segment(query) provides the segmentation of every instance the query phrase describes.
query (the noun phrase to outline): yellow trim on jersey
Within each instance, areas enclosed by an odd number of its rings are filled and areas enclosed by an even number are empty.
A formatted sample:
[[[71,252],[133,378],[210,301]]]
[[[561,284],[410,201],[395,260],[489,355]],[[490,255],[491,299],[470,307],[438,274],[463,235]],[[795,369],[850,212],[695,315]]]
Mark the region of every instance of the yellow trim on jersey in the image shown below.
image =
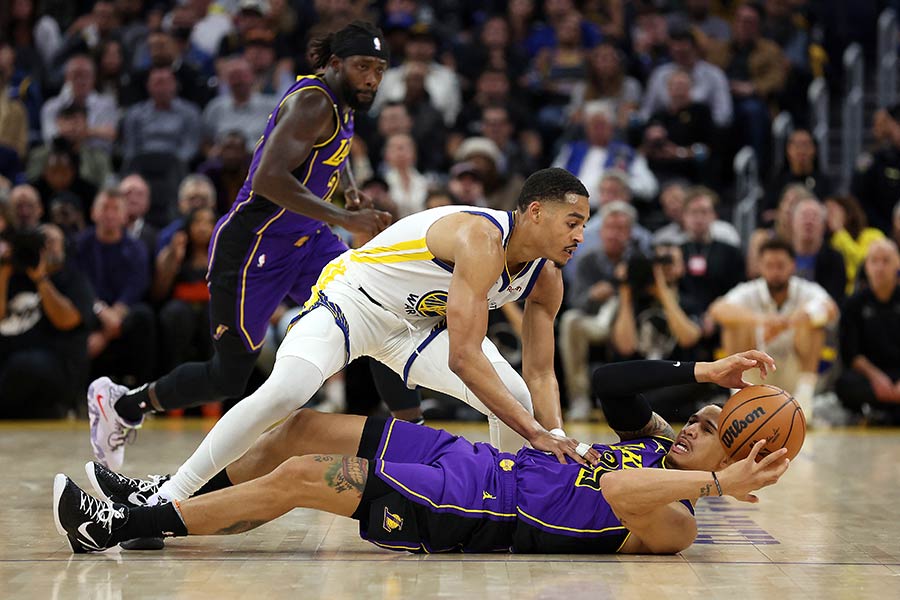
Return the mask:
[[[327,91],[319,87],[306,87],[294,91],[284,97],[279,103],[275,111],[276,115],[279,113],[283,105],[289,98],[298,93],[308,90],[316,90],[325,95],[332,104],[336,117],[337,124],[334,132],[325,142],[318,144],[314,144],[312,148],[320,148],[333,141],[340,131],[341,127],[341,122],[340,113],[337,105],[332,100]],[[321,78],[314,75],[306,75],[304,76],[298,76],[296,80],[298,82],[304,79],[315,79],[321,82]]]
[[[427,502],[435,508],[440,509],[451,508],[465,513],[482,514],[488,514],[501,517],[516,517],[515,513],[501,513],[489,510],[475,509],[470,509],[450,504],[437,504],[429,498],[410,489],[384,471],[385,464],[384,457],[389,444],[393,428],[397,420],[392,420],[384,445],[380,458],[380,473],[385,477],[393,482],[408,493]]]
[[[615,552],[617,553],[621,551],[625,544],[632,534],[633,533],[629,530],[619,547],[617,548]]]
[[[334,279],[346,272],[346,266],[342,259],[339,261],[330,263],[325,266],[318,279],[312,288],[310,297],[304,305],[302,310],[306,310],[318,301],[321,291]]]
[[[559,530],[582,533],[603,533],[618,530],[626,530],[625,526],[619,526],[609,527],[597,530],[595,529],[580,529],[548,524],[528,514],[519,507],[517,505],[517,510],[519,514],[543,526],[554,529]]]
[[[380,264],[403,262],[418,261],[422,260],[429,261],[433,258],[433,254],[429,251],[424,252],[397,254],[388,254],[377,256],[359,256],[352,253],[350,257],[351,261],[359,263],[382,263]]]
[[[380,542],[373,540],[367,540],[376,545],[384,548],[398,550],[405,550],[410,551],[421,550],[427,553],[429,553],[423,544],[406,546],[392,545]]]
[[[264,337],[258,344],[254,344],[252,339],[244,324],[246,285],[247,272],[251,263],[252,263],[266,229],[286,212],[286,209],[282,208],[264,225],[256,235],[257,239],[252,251],[245,264],[242,275],[241,288],[240,311],[239,317],[240,329],[243,334],[250,345],[252,352],[257,350],[264,344]]]

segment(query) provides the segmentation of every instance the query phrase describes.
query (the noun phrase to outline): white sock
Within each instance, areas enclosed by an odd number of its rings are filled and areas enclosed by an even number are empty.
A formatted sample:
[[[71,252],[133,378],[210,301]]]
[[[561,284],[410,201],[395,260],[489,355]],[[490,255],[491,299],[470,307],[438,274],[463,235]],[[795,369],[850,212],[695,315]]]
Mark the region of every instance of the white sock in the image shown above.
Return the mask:
[[[320,370],[310,362],[294,356],[284,356],[276,361],[272,374],[258,390],[237,404],[219,420],[194,453],[158,491],[157,495],[168,500],[182,500],[188,498],[217,473],[243,455],[266,429],[288,416],[295,410],[304,406],[322,384],[324,377]]]
[[[794,390],[794,398],[800,405],[807,423],[811,422],[813,418],[813,398],[818,378],[817,373],[803,372],[798,375]]]

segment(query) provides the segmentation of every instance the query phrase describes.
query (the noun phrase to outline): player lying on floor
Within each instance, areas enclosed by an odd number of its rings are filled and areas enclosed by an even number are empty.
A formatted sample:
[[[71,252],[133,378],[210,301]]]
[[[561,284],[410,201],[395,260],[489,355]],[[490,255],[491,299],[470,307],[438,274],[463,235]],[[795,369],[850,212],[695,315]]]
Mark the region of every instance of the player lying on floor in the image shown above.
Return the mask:
[[[697,535],[693,504],[702,496],[729,495],[743,501],[757,502],[753,492],[776,482],[789,466],[782,449],[756,462],[764,441],[757,444],[748,458],[731,464],[722,449],[717,431],[718,405],[706,406],[693,415],[677,437],[669,424],[652,411],[641,393],[658,387],[710,381],[726,387],[743,388],[742,372],[757,367],[764,374],[775,367],[771,358],[762,352],[748,351],[711,363],[640,361],[609,364],[594,371],[594,387],[609,422],[620,438],[619,444],[594,444],[602,459],[597,467],[560,463],[555,457],[526,447],[514,455],[430,428],[390,419],[323,414],[304,409],[266,435],[243,457],[213,479],[221,489],[175,503],[152,506],[129,506],[122,502],[152,493],[159,480],[143,481],[120,476],[90,462],[91,480],[101,493],[117,503],[91,497],[62,474],[54,481],[54,515],[59,534],[66,535],[75,553],[102,550],[128,539],[143,537],[232,534],[247,531],[299,507],[312,508],[359,520],[361,537],[385,548],[423,552],[458,550],[470,552],[671,553],[686,549]]]

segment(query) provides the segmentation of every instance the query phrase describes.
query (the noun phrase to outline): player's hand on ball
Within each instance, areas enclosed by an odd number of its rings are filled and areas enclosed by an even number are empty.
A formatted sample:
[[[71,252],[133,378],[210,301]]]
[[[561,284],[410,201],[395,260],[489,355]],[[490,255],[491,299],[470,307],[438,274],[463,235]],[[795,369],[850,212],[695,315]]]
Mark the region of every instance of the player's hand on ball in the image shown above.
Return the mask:
[[[773,484],[785,473],[791,461],[785,457],[788,449],[782,448],[757,461],[757,456],[767,443],[764,439],[755,443],[748,457],[730,465],[717,474],[723,490],[723,494],[731,496],[741,501],[755,503],[760,500],[753,492]]]
[[[776,371],[774,359],[764,352],[757,350],[751,350],[735,354],[711,363],[696,363],[695,374],[698,382],[711,382],[727,388],[744,388],[751,385],[743,379],[743,373],[749,369],[758,368],[764,380],[767,376],[769,371]]]
[[[591,447],[582,455],[578,453],[579,442],[572,438],[556,436],[547,431],[542,431],[533,438],[529,440],[533,448],[553,454],[562,464],[566,464],[566,456],[581,464],[597,465],[599,459],[599,455],[596,450]]]

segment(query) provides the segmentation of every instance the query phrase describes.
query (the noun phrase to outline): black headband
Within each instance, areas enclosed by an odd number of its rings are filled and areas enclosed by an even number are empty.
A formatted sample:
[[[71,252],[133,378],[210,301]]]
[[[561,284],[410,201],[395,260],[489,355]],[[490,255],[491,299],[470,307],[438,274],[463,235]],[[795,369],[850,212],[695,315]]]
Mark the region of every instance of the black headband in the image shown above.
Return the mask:
[[[340,58],[344,58],[355,55],[364,56],[370,56],[388,61],[389,59],[389,53],[386,42],[382,37],[371,35],[359,30],[344,30],[336,34],[332,43],[332,53]]]

